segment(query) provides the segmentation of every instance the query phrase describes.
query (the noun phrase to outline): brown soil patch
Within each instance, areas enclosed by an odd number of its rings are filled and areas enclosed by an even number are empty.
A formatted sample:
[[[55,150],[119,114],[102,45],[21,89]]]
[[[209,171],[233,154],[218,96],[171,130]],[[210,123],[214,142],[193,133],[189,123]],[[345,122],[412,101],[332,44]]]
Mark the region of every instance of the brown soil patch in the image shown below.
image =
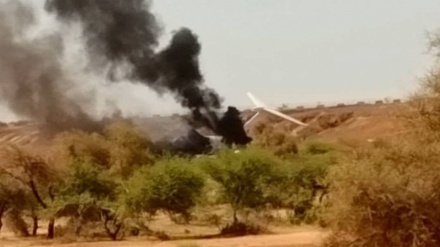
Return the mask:
[[[0,246],[5,247],[43,247],[47,246],[60,247],[142,247],[146,246],[163,247],[243,247],[285,247],[310,247],[319,246],[326,234],[319,230],[307,230],[290,233],[271,235],[248,236],[233,238],[221,238],[201,240],[167,241],[141,240],[141,239],[112,242],[86,242],[62,243],[55,241],[47,241],[43,240],[39,241],[31,240],[0,240]]]

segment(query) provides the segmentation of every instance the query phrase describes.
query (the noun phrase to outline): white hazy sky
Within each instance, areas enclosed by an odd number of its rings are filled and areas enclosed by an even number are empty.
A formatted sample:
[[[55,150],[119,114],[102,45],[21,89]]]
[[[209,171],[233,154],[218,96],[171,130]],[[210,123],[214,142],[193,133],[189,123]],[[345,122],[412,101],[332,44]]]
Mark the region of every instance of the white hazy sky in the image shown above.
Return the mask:
[[[182,26],[188,27],[198,34],[202,45],[201,61],[207,84],[213,87],[225,97],[226,103],[242,106],[251,105],[245,95],[246,91],[252,91],[264,101],[273,105],[344,101],[349,101],[404,97],[416,86],[418,77],[423,75],[432,63],[432,56],[427,54],[427,32],[440,28],[440,1],[435,0],[261,0],[156,0],[153,5],[153,10],[160,18],[168,33]]]

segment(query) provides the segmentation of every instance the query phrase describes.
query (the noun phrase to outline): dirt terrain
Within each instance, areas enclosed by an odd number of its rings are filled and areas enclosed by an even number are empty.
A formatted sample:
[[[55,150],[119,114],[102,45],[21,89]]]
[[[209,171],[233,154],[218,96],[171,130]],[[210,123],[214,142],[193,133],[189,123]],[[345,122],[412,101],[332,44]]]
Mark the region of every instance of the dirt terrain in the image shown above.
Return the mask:
[[[107,236],[98,237],[93,241],[89,238],[69,236],[58,237],[54,240],[49,240],[45,239],[47,222],[41,222],[37,238],[16,238],[6,224],[0,232],[0,247],[41,247],[45,246],[62,247],[139,247],[147,246],[168,247],[259,247],[309,247],[320,246],[327,233],[320,228],[312,226],[293,226],[287,223],[283,216],[273,213],[280,217],[278,221],[264,224],[270,229],[270,233],[265,234],[240,237],[218,237],[219,229],[213,225],[207,224],[197,220],[188,224],[177,224],[171,221],[168,216],[160,214],[148,223],[148,227],[155,232],[165,232],[170,238],[170,240],[161,241],[156,237],[151,236],[127,237],[121,241],[110,241]],[[57,219],[56,226],[66,225],[67,221]]]
[[[145,246],[166,247],[240,247],[242,246],[251,247],[310,247],[319,246],[325,236],[324,232],[317,229],[301,229],[294,232],[268,235],[250,236],[231,238],[203,239],[201,240],[186,240],[164,241],[140,239],[137,239],[114,242],[107,241],[95,242],[71,242],[59,240],[52,241],[44,240],[34,240],[16,239],[0,240],[0,247],[41,247],[45,246],[62,247],[141,247]]]

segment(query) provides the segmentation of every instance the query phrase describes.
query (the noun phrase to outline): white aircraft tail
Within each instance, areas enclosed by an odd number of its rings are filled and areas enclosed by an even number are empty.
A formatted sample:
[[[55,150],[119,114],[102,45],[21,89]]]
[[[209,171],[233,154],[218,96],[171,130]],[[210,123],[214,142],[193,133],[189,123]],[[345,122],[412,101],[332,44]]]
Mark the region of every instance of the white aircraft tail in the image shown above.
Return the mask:
[[[255,97],[252,93],[248,92],[247,94],[256,107],[255,108],[259,110],[263,110],[269,113],[277,116],[282,118],[299,125],[303,126],[307,126],[308,125],[298,120],[278,111],[274,109],[269,108],[268,106]],[[256,119],[260,112],[257,112],[250,120],[245,123],[245,126],[249,125],[252,122]]]
[[[263,103],[252,94],[253,93],[247,92],[247,95],[251,100],[254,104],[256,108],[266,107],[267,106]]]

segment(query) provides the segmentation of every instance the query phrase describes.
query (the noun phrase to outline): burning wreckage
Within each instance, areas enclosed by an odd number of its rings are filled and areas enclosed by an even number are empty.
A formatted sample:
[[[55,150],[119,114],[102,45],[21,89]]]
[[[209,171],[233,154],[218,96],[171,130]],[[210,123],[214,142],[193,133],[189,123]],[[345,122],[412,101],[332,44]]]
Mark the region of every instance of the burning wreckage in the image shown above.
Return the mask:
[[[210,154],[223,147],[229,147],[233,146],[237,147],[244,146],[251,142],[251,138],[247,136],[239,111],[234,107],[230,107],[222,114],[215,114],[209,121],[204,115],[200,115],[197,122],[192,114],[186,115],[159,116],[157,115],[150,117],[136,117],[125,119],[133,124],[147,135],[158,151],[177,154],[188,155],[193,155]]]
[[[180,131],[182,136],[171,141],[171,149],[192,153],[204,152],[212,145],[209,138],[197,132],[195,128],[203,127],[222,137],[222,141],[227,144],[247,144],[250,140],[245,133],[237,110],[232,107],[222,116],[218,113],[222,107],[221,99],[214,90],[207,87],[199,67],[198,57],[202,47],[191,30],[183,28],[175,32],[168,46],[161,50],[157,50],[159,34],[161,30],[156,17],[150,10],[150,1],[136,0],[47,0],[40,5],[23,1],[8,0],[0,2],[0,97],[9,109],[18,116],[48,125],[58,129],[69,129],[74,128],[92,131],[103,129],[94,113],[96,92],[99,92],[103,84],[92,82],[99,78],[106,86],[122,82],[143,85],[161,94],[166,93],[174,95],[177,102],[192,112],[190,121],[192,126]],[[86,59],[82,65],[72,62],[70,47],[78,43],[82,44],[81,54],[73,54]],[[56,24],[50,32],[32,32],[41,28],[44,18],[49,18]],[[79,34],[74,41],[66,32],[74,30],[75,25],[80,26]],[[91,90],[80,90],[87,86]],[[123,112],[125,109],[113,109]],[[113,101],[107,98],[107,102]]]
[[[158,48],[161,29],[157,18],[150,10],[151,2],[146,0],[40,0],[30,1],[6,0],[0,2],[0,98],[7,108],[19,117],[52,126],[58,129],[69,129],[74,128],[89,131],[103,130],[97,113],[97,97],[111,104],[105,104],[104,112],[110,113],[118,111],[124,113],[124,109],[115,104],[116,99],[102,93],[102,89],[124,83],[143,85],[161,94],[172,94],[176,101],[191,113],[188,123],[181,129],[161,123],[162,128],[169,126],[169,130],[164,129],[158,132],[175,134],[166,135],[157,141],[175,150],[190,153],[199,153],[204,152],[221,142],[227,145],[244,145],[252,141],[245,133],[238,109],[231,107],[222,115],[222,99],[216,92],[205,85],[198,61],[201,46],[196,35],[189,28],[182,28],[174,33],[169,44],[162,49]],[[211,131],[210,137],[198,132],[200,128]],[[142,127],[146,118],[137,118],[138,125]],[[270,112],[265,107],[258,108]],[[130,96],[118,95],[126,98]]]
[[[248,137],[244,129],[243,123],[240,117],[240,113],[235,107],[229,107],[227,111],[218,119],[218,115],[212,115],[211,119],[199,115],[198,121],[194,121],[193,116],[189,117],[181,116],[171,116],[163,117],[159,116],[147,118],[134,118],[133,122],[145,132],[147,133],[152,140],[160,148],[175,152],[195,155],[198,154],[209,153],[223,146],[229,146],[234,145],[239,146],[248,144],[252,139]]]
[[[308,125],[279,111],[269,107],[258,99],[248,91],[247,95],[255,105],[256,112],[244,125],[240,118],[240,113],[235,107],[230,107],[219,120],[215,114],[211,119],[205,118],[201,115],[197,118],[203,122],[191,122],[191,117],[184,122],[184,118],[178,116],[168,117],[161,117],[138,119],[134,122],[139,126],[142,126],[147,133],[162,133],[158,136],[153,134],[153,140],[162,147],[168,150],[189,154],[197,154],[209,152],[219,149],[222,145],[235,145],[239,146],[248,144],[252,139],[247,136],[244,128],[253,122],[261,113],[265,112],[281,118],[302,127],[307,127]],[[210,130],[205,127],[210,125]]]

